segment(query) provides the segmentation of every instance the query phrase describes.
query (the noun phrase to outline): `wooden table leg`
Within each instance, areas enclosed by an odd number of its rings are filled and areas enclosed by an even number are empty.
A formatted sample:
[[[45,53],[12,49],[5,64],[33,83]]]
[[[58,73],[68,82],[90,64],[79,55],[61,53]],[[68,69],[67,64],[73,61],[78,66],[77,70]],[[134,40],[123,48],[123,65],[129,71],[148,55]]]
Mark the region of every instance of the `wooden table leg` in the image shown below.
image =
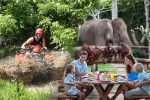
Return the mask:
[[[108,84],[106,88],[104,89],[102,85],[100,84],[96,84],[94,85],[96,89],[100,96],[100,99],[98,100],[110,100],[110,98],[108,96],[110,92],[114,85],[115,84]]]
[[[104,93],[100,87],[100,85],[98,84],[94,84],[95,87],[100,96],[100,99],[98,100],[106,100],[108,99],[104,98]]]
[[[115,84],[108,84],[106,88],[105,87],[104,96],[105,97],[107,98],[107,100],[111,100],[110,99],[108,96],[114,85]]]
[[[107,100],[109,100],[109,98],[106,94],[105,96],[105,92],[107,88],[106,86],[105,90],[101,84],[99,86],[103,93],[103,95],[106,99],[107,97]],[[108,86],[108,85],[107,84],[107,86]]]

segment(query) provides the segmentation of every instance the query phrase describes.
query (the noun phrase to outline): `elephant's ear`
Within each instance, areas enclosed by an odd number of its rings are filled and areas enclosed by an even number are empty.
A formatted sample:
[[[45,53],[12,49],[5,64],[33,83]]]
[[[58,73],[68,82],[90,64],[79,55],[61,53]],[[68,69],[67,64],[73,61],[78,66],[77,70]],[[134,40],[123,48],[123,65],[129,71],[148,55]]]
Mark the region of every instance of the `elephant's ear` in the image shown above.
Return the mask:
[[[123,42],[127,43],[128,45],[132,45],[132,42],[130,40],[129,35],[128,37],[127,27],[124,21],[122,20],[124,19],[118,18],[113,20],[112,21],[113,29],[113,33],[115,37],[115,42],[118,43],[122,41]]]
[[[120,18],[115,19],[113,20],[113,24],[115,29],[118,29],[123,25],[124,21]]]

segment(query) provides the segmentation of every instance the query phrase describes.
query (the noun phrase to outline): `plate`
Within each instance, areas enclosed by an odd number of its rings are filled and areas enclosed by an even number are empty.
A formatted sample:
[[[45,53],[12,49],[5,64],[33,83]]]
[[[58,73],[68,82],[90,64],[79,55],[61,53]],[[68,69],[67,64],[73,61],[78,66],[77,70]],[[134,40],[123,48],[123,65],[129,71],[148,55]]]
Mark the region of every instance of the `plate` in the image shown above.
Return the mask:
[[[122,83],[126,83],[128,81],[124,80],[121,80],[116,82]]]
[[[88,78],[90,76],[87,74],[83,76],[81,77],[83,78]]]

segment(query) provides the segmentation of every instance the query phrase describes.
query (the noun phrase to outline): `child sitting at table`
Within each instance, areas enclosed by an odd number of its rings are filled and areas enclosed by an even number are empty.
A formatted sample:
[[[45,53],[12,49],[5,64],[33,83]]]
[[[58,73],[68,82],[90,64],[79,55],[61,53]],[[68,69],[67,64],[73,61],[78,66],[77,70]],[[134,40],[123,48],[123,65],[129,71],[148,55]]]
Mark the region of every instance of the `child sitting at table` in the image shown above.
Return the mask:
[[[133,64],[135,65],[133,66],[135,70],[138,74],[138,77],[139,81],[135,84],[135,88],[124,93],[126,94],[124,94],[125,100],[132,100],[134,95],[135,97],[136,95],[139,96],[150,96],[148,92],[150,91],[150,85],[149,87],[150,83],[150,79],[148,78],[148,74],[144,71],[143,64],[139,63],[135,63],[137,64]]]
[[[73,65],[72,64],[68,64],[66,67],[66,76],[64,80],[64,85],[65,83],[68,87],[68,89],[66,94],[72,96],[76,95],[77,97],[78,95],[78,99],[76,100],[85,100],[85,93],[81,92],[80,89],[77,88],[76,85],[72,85],[76,83],[79,84],[81,84],[79,82],[75,82],[75,70]]]

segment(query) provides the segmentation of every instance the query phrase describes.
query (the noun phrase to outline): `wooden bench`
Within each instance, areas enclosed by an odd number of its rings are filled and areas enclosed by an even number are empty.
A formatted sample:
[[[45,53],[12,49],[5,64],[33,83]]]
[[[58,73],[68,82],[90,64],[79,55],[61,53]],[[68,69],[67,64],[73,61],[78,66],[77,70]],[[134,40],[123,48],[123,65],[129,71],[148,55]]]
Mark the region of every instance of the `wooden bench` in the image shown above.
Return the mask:
[[[69,100],[67,99],[72,100],[76,100],[77,98],[77,96],[72,96],[66,95],[64,92],[65,90],[65,86],[64,85],[60,85],[59,87],[58,85],[58,95],[57,100]]]
[[[63,93],[59,93],[57,99],[58,100],[66,100],[67,99],[72,100],[76,100],[77,98],[77,96],[69,96]]]
[[[140,100],[141,99],[150,100],[150,96],[133,96],[134,100]]]

